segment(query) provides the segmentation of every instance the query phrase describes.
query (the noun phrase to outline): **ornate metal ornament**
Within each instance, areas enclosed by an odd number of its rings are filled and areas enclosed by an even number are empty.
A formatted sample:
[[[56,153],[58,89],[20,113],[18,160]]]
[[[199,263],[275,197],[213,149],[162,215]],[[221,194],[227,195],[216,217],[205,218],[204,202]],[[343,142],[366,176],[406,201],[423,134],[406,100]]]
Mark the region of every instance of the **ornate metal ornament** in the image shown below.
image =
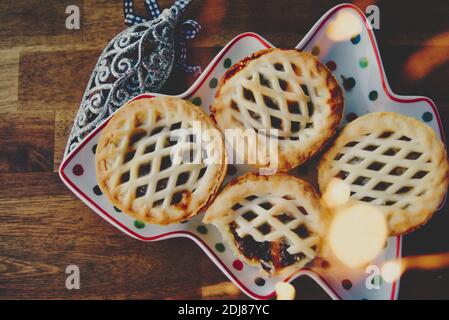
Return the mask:
[[[124,7],[125,23],[132,25],[114,37],[105,48],[100,56],[94,69],[85,92],[73,126],[65,152],[65,157],[95,128],[115,111],[131,99],[145,92],[158,92],[165,83],[175,65],[188,72],[200,72],[199,68],[186,65],[185,60],[186,56],[185,39],[191,39],[195,37],[200,28],[199,24],[191,20],[186,21],[180,25],[180,18],[185,8],[191,0],[178,0],[169,8],[160,13],[156,0],[145,0],[146,7],[153,19],[147,19],[133,15],[133,1],[125,0]]]

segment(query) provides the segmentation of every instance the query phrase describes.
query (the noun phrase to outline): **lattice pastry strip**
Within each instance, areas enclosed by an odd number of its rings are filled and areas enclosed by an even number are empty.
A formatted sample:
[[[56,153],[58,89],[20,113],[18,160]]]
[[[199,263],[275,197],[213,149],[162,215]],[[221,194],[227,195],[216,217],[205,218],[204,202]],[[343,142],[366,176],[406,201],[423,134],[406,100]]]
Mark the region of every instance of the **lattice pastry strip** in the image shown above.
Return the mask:
[[[137,218],[150,223],[166,224],[181,221],[195,214],[208,203],[218,189],[224,177],[225,165],[224,143],[222,137],[207,140],[213,143],[201,144],[203,137],[199,136],[208,134],[208,129],[216,129],[212,121],[202,110],[188,102],[177,98],[159,97],[157,98],[136,100],[123,107],[114,115],[103,132],[97,147],[96,157],[99,186],[114,204],[123,211]],[[194,128],[196,121],[204,129],[198,133]],[[215,157],[213,162],[205,162],[206,157]]]
[[[432,176],[428,175],[433,166],[429,161],[429,156],[424,154],[423,146],[417,144],[412,142],[400,139],[407,139],[407,137],[397,134],[393,134],[387,139],[379,139],[378,136],[384,134],[382,133],[371,133],[358,140],[358,144],[353,146],[356,141],[349,142],[350,147],[344,147],[340,153],[337,167],[343,172],[348,172],[349,174],[345,179],[347,182],[352,184],[353,198],[374,204],[395,206],[404,209],[410,204],[402,197],[403,193],[407,192],[409,196],[416,196],[422,193],[426,181]],[[353,166],[358,166],[366,169],[362,176],[353,172]],[[419,185],[409,185],[410,179],[419,179]],[[369,197],[363,195],[370,193]]]
[[[267,135],[267,130],[276,129],[278,133],[269,135],[271,139],[279,139],[279,170],[286,170],[303,162],[321,148],[325,141],[332,136],[342,116],[343,104],[342,91],[328,69],[311,55],[294,50],[268,49],[256,53],[233,66],[225,75],[217,92],[216,99],[211,109],[219,126],[223,129],[233,128],[246,129],[254,129],[257,133]],[[266,148],[264,138],[256,141],[258,149]],[[239,155],[244,159],[251,159],[251,154]],[[259,160],[255,164],[263,166],[269,166]],[[254,145],[249,145],[249,150],[254,150]]]
[[[294,177],[286,175],[260,176],[253,174],[247,174],[229,183],[208,210],[203,222],[215,224],[219,229],[225,241],[230,244],[236,254],[249,263],[261,267],[268,272],[275,273],[292,266],[300,268],[315,258],[320,248],[321,242],[323,223],[320,202],[313,188],[305,182]]]
[[[448,179],[448,166],[446,154],[444,147],[431,129],[420,122],[408,117],[393,113],[384,112],[369,114],[359,118],[346,126],[330,150],[325,154],[320,163],[318,171],[320,188],[324,189],[331,177],[338,177],[346,181],[351,187],[351,195],[353,199],[363,201],[381,208],[386,214],[392,234],[399,234],[410,230],[427,221],[441,202],[447,189]]]
[[[137,146],[136,153],[132,160],[128,161],[125,169],[131,172],[129,181],[118,186],[118,188],[131,189],[136,190],[139,186],[147,184],[148,186],[145,194],[140,197],[136,202],[152,202],[154,205],[154,199],[158,199],[165,197],[162,207],[168,207],[170,200],[166,195],[172,195],[176,192],[184,189],[185,185],[194,186],[191,184],[185,183],[178,185],[174,185],[182,172],[189,172],[193,176],[196,174],[201,164],[195,163],[195,159],[191,159],[191,163],[187,162],[173,168],[171,163],[170,156],[173,147],[175,147],[179,144],[183,145],[184,150],[195,152],[196,143],[187,142],[185,137],[192,132],[191,128],[185,130],[185,134],[176,142],[171,141],[175,136],[175,131],[170,132],[166,126],[158,136],[156,141],[150,136],[147,140],[141,139],[138,143],[143,144]],[[151,149],[154,144],[156,150],[145,155],[144,151],[147,147]],[[133,193],[128,191],[127,196],[129,201],[133,201]],[[148,175],[142,175],[138,173],[143,170],[149,170]],[[159,171],[150,171],[152,167],[159,168]],[[154,177],[158,178],[156,182]],[[199,180],[193,181],[198,182]]]
[[[242,238],[247,235],[251,236],[255,240],[259,242],[267,241],[272,242],[284,239],[291,244],[287,250],[289,254],[296,254],[301,252],[312,259],[316,253],[310,248],[319,242],[318,236],[309,236],[304,239],[297,233],[291,231],[309,223],[304,217],[304,213],[297,208],[300,206],[296,200],[287,200],[283,198],[266,195],[260,195],[254,200],[245,199],[238,203],[243,206],[235,211],[236,215],[235,221],[237,226],[236,231],[238,235]],[[243,215],[248,212],[252,212],[256,217],[248,221]],[[269,228],[269,232],[265,234],[258,228]]]

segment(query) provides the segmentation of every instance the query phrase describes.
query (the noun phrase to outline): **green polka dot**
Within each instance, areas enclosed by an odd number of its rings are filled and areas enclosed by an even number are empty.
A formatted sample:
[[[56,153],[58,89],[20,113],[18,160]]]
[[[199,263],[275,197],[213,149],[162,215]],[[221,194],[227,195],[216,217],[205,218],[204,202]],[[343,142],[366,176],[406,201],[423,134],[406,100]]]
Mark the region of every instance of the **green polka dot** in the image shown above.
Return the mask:
[[[134,221],[134,226],[138,229],[143,229],[145,227],[145,223],[141,221],[137,220]]]
[[[432,121],[433,119],[433,114],[430,112],[426,112],[424,113],[423,113],[422,117],[423,121],[428,122]]]
[[[197,231],[202,234],[207,234],[208,231],[206,227],[202,225],[201,225],[197,227]]]
[[[202,102],[200,97],[197,97],[193,99],[192,102],[194,104],[197,106],[201,106],[201,104]]]
[[[368,65],[368,59],[364,57],[365,58],[361,58],[359,61],[359,66],[362,68],[366,68]]]
[[[225,246],[221,243],[217,243],[215,246],[216,250],[219,252],[224,252],[225,250]]]
[[[218,84],[218,82],[217,78],[212,78],[209,83],[210,88],[216,88],[217,84]]]
[[[320,53],[320,47],[318,46],[314,46],[312,49],[311,53],[313,54],[311,55],[318,56]]]
[[[378,92],[376,90],[372,90],[369,94],[369,98],[372,102],[373,101],[377,100],[378,96]]]
[[[223,63],[224,68],[230,68],[232,64],[232,62],[230,58],[226,58]]]

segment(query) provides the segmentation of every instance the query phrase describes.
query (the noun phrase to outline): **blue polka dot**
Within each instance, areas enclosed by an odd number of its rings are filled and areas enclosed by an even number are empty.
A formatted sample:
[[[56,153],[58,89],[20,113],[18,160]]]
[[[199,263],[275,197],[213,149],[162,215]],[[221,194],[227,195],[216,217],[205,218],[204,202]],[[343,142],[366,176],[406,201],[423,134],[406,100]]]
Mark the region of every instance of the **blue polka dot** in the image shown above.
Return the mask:
[[[194,104],[197,106],[201,106],[202,101],[200,97],[197,97],[193,99],[192,102]]]
[[[226,68],[226,69],[231,67],[232,63],[232,60],[230,58],[226,58],[223,63],[224,68]]]
[[[369,94],[369,98],[372,102],[373,101],[377,100],[378,96],[378,92],[376,90],[372,90]]]
[[[103,194],[101,190],[97,184],[93,189],[93,192],[96,194],[94,195],[101,196]]]
[[[352,90],[355,86],[356,84],[356,80],[352,77],[345,78],[342,74],[341,77],[343,81],[343,85],[344,89],[348,91]]]
[[[348,279],[344,279],[341,284],[342,284],[342,287],[346,290],[350,290],[352,287],[352,282]]]
[[[423,113],[422,117],[423,121],[428,122],[432,121],[433,119],[433,114],[430,112],[426,112],[424,113]]]
[[[218,82],[217,78],[212,78],[209,83],[210,88],[216,88],[218,83]]]
[[[207,234],[208,232],[208,230],[205,226],[201,225],[197,227],[197,231],[202,234]]]
[[[224,252],[225,250],[225,246],[221,243],[217,243],[215,246],[216,250],[219,252]]]
[[[359,34],[355,36],[354,35],[351,39],[351,42],[354,44],[358,44],[360,42],[361,38],[360,34]]]
[[[257,286],[264,286],[265,284],[265,280],[263,278],[259,277],[257,277],[254,281]]]

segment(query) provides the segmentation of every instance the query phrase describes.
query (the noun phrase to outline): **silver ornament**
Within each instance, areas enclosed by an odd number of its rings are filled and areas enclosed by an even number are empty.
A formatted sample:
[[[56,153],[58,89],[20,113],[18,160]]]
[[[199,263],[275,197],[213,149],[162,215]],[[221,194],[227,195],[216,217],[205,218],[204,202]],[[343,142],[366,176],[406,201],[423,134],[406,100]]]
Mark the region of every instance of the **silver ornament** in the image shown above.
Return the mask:
[[[102,52],[93,71],[86,89],[71,131],[65,153],[65,157],[94,129],[115,111],[131,99],[145,92],[158,92],[165,83],[170,74],[177,57],[176,51],[179,46],[175,40],[175,30],[184,8],[190,1],[175,1],[173,6],[165,10],[156,18],[150,21],[134,16],[136,24],[121,32],[112,39]],[[129,10],[125,0],[125,14]],[[185,59],[185,47],[181,53]],[[125,18],[129,19],[129,12]]]

